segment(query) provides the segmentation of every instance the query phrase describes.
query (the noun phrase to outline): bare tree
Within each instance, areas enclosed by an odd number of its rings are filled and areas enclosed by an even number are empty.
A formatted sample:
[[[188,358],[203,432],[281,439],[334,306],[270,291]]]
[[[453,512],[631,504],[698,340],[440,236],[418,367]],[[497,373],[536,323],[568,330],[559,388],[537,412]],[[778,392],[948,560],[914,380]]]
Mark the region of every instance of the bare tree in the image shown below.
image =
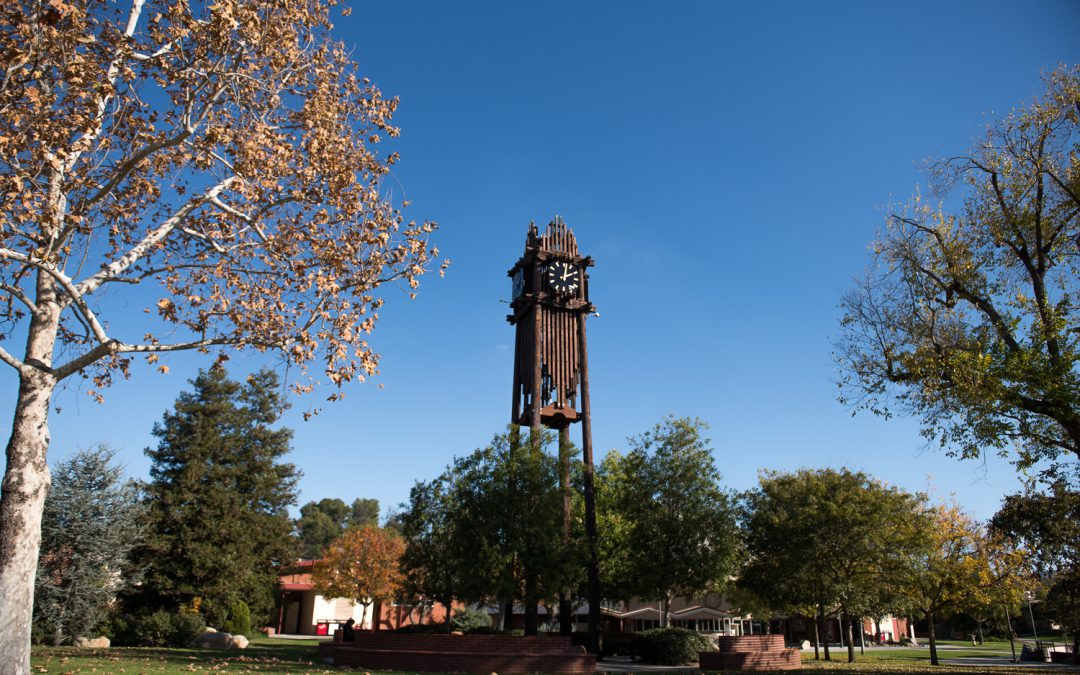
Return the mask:
[[[396,104],[358,74],[346,48],[330,39],[332,0],[219,0],[211,2],[56,0],[12,0],[0,10],[0,358],[18,373],[19,385],[0,503],[0,673],[28,673],[31,611],[42,507],[50,480],[46,462],[49,402],[59,382],[77,374],[90,379],[95,398],[117,373],[127,378],[134,357],[154,364],[163,352],[228,347],[278,351],[304,375],[294,388],[302,393],[324,380],[337,386],[375,374],[379,358],[366,341],[384,301],[375,292],[384,283],[400,279],[413,289],[439,252],[426,241],[435,224],[407,222],[379,185],[398,155],[375,153],[374,145],[399,132],[390,123]],[[147,304],[145,322],[136,328],[126,307],[123,322],[109,323],[110,298]]]

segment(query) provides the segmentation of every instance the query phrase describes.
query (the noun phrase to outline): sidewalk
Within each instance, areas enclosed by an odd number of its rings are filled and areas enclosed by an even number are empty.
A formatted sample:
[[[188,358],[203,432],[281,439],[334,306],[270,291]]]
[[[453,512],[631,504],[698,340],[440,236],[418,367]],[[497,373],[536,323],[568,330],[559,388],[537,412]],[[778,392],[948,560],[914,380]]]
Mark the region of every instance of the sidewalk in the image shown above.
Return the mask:
[[[619,673],[648,673],[659,672],[671,674],[682,673],[701,673],[696,664],[692,665],[668,666],[631,662],[628,656],[610,656],[596,663],[596,672]]]
[[[1025,667],[1049,669],[1058,669],[1067,671],[1076,672],[1077,665],[1069,663],[1053,663],[1037,661],[1022,661],[1014,664],[1009,657],[962,657],[958,658],[940,658],[941,664],[990,668],[995,667]]]

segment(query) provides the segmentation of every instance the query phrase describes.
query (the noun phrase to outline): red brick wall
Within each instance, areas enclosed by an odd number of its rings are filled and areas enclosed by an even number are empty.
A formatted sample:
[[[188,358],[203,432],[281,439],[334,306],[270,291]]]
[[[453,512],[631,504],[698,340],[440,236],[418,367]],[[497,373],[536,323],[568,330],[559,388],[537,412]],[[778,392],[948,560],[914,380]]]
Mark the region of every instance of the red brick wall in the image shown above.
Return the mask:
[[[355,641],[350,643],[335,642],[319,644],[320,656],[333,658],[335,665],[361,666],[367,668],[443,672],[487,672],[510,673],[544,672],[553,673],[591,673],[595,671],[595,657],[572,645],[569,638],[544,636],[532,637],[404,634],[357,632]]]

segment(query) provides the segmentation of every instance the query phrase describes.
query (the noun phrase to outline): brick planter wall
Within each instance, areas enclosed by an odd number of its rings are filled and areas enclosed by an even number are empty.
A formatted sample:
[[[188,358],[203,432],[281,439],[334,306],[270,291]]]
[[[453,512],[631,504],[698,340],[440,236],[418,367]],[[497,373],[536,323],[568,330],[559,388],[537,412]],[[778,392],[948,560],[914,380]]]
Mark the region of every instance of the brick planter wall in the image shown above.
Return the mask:
[[[319,644],[319,656],[331,660],[335,665],[358,666],[374,669],[444,672],[524,673],[537,672],[577,674],[595,672],[595,657],[572,645],[569,637],[557,636],[518,637],[512,636],[406,634],[357,632],[353,643],[336,641]]]
[[[748,671],[771,670],[801,670],[801,651],[797,649],[787,649],[782,635],[752,635],[750,636],[718,636],[718,652],[702,652],[699,656],[699,667],[703,670],[744,670]]]

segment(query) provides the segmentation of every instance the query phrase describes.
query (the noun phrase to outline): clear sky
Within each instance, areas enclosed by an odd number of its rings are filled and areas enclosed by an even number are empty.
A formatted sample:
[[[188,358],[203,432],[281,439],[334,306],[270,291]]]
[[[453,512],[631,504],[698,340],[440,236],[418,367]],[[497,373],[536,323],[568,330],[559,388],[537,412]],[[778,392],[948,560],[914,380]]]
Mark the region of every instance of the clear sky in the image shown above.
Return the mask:
[[[383,355],[381,385],[351,385],[347,397],[308,423],[299,419],[304,399],[285,418],[296,431],[291,460],[303,470],[300,503],[325,497],[377,497],[385,510],[406,499],[413,481],[433,477],[452,459],[485,443],[510,420],[513,329],[504,321],[511,287],[505,272],[521,254],[530,219],[543,226],[557,213],[574,229],[583,252],[595,257],[590,293],[602,316],[589,321],[594,443],[600,456],[670,413],[708,420],[718,463],[732,489],[753,487],[758,470],[848,466],[907,487],[953,494],[980,518],[993,514],[1002,495],[1019,489],[1017,472],[1004,461],[960,462],[925,444],[914,421],[856,415],[836,402],[830,339],[837,336],[837,299],[868,260],[867,248],[891,203],[905,200],[924,181],[923,159],[963,152],[981,135],[986,123],[1041,91],[1040,72],[1080,60],[1080,3],[1072,1],[978,2],[429,2],[354,3],[354,13],[335,28],[369,78],[402,101],[395,120],[404,133],[391,147],[403,156],[387,189],[414,202],[409,217],[440,222],[435,241],[454,262],[445,279],[427,278],[416,301],[395,287],[372,342]],[[137,367],[132,380],[114,386],[99,406],[74,386],[57,397],[50,461],[102,440],[113,444],[132,476],[146,476],[150,430],[204,361],[187,356],[171,358],[168,376]],[[7,368],[0,383],[0,405],[10,411],[16,380]],[[259,367],[258,354],[233,360],[236,369]]]

